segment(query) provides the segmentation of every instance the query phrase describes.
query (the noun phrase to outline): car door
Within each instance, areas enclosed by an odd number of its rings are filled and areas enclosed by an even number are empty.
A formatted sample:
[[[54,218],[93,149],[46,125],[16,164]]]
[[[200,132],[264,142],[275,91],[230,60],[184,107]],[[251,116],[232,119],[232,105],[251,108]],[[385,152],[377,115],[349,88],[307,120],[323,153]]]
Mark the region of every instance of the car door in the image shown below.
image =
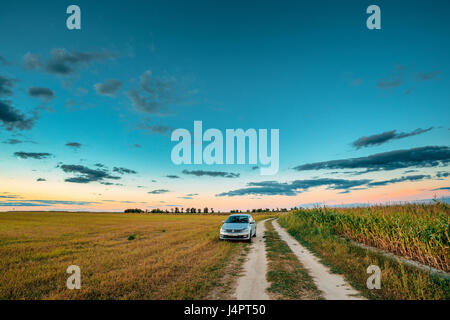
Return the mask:
[[[254,235],[252,234],[256,235],[256,223],[254,219],[253,218],[252,216],[250,219],[251,229],[251,234]]]

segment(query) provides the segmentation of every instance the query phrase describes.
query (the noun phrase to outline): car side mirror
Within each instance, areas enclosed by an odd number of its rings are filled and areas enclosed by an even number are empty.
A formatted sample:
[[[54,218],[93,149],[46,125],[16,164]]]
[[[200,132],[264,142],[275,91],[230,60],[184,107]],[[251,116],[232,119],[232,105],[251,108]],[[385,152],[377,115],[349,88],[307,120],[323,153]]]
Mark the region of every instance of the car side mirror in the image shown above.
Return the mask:
[[[251,222],[249,223],[251,224],[255,224],[255,222],[253,221]]]

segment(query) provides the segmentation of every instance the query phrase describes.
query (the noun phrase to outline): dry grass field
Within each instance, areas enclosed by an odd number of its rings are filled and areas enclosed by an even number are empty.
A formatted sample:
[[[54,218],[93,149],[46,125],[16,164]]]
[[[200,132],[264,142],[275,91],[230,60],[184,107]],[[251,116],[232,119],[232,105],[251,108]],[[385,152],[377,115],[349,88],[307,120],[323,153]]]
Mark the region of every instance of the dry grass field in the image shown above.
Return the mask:
[[[218,231],[225,215],[193,215],[93,213],[45,212],[2,212],[0,216],[0,299],[203,299],[221,277],[227,261],[243,244],[239,243],[222,242],[218,240]],[[66,281],[69,276],[66,272],[68,265],[78,265],[81,269],[81,290],[70,290],[66,288]]]

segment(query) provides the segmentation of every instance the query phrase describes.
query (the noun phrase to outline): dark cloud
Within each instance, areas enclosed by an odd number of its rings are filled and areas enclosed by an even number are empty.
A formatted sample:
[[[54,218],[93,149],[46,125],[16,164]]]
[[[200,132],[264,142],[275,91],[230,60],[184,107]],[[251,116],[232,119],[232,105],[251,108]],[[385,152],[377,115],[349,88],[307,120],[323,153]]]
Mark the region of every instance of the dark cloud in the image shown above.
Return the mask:
[[[24,141],[16,139],[9,139],[5,141],[2,142],[5,144],[9,144],[13,145],[23,143]]]
[[[23,59],[23,66],[28,69],[37,70],[52,74],[63,75],[63,76],[75,73],[79,67],[86,66],[93,62],[99,62],[115,58],[114,54],[110,52],[76,52],[78,51],[71,52],[65,49],[56,48],[51,50],[50,57],[47,61],[43,61],[40,57],[31,53],[26,54]]]
[[[379,81],[377,85],[379,89],[391,89],[399,86],[403,84],[404,78],[404,67],[399,65],[396,65],[390,77],[391,78],[386,78]]]
[[[189,194],[184,195],[186,196],[184,196],[178,198],[187,199],[192,199],[199,194],[195,193],[191,193]]]
[[[321,187],[326,187],[327,190],[337,190],[339,194],[344,194],[359,190],[365,190],[372,187],[381,186],[408,181],[418,181],[426,179],[431,179],[431,175],[416,175],[414,176],[405,176],[393,179],[380,181],[373,181],[369,179],[360,179],[356,180],[327,178],[300,180],[296,180],[284,183],[275,181],[253,182],[248,183],[247,187],[218,194],[215,196],[232,196],[255,195],[259,196],[272,195],[295,196],[312,188]]]
[[[104,182],[100,182],[100,184],[109,186],[112,185],[119,186],[123,186],[123,184],[118,183]]]
[[[434,167],[446,165],[450,162],[450,148],[446,146],[428,146],[424,147],[421,147],[409,149],[399,150],[375,154],[365,157],[336,160],[304,164],[292,168],[298,171],[309,170],[316,170],[325,169],[329,170],[338,169],[356,169],[365,168],[367,172],[371,171],[386,170],[392,170],[413,167]]]
[[[403,176],[399,178],[392,179],[380,181],[372,182],[368,183],[368,186],[371,187],[378,186],[382,186],[390,184],[408,181],[418,181],[426,179],[431,179],[431,175],[413,175],[411,176]]]
[[[140,77],[140,83],[139,92],[137,89],[133,89],[128,92],[128,97],[137,111],[152,114],[163,114],[167,112],[168,107],[178,104],[194,94],[194,91],[185,91],[182,84],[179,80],[172,76],[154,76],[150,70],[146,70]]]
[[[82,165],[69,165],[63,164],[58,166],[66,173],[73,173],[77,175],[77,176],[64,179],[66,182],[81,183],[88,183],[97,181],[102,183],[104,179],[112,179],[116,180],[121,178],[116,176],[111,176],[106,170],[100,169],[91,169]]]
[[[194,170],[190,171],[186,170],[183,170],[182,173],[185,174],[199,176],[205,176],[218,177],[233,178],[237,178],[241,175],[238,173],[232,173],[220,171],[214,171]]]
[[[35,119],[30,117],[28,118],[22,113],[17,109],[11,106],[11,102],[7,100],[0,100],[0,120],[5,128],[9,131],[17,129],[18,130],[29,130],[33,127]]]
[[[403,80],[402,79],[388,80],[385,79],[378,82],[377,86],[382,89],[387,89],[394,88],[400,86],[403,82]]]
[[[140,95],[138,91],[134,89],[133,89],[128,92],[128,96],[131,101],[133,105],[138,111],[145,112],[153,114],[160,113],[162,108],[157,102],[153,101],[150,100]]]
[[[133,170],[121,167],[114,167],[113,170],[113,172],[116,172],[120,174],[137,174],[137,172]]]
[[[72,148],[79,148],[83,145],[77,142],[68,142],[64,145]]]
[[[12,101],[5,99],[0,101],[0,121],[6,129],[6,130],[10,131],[15,129],[22,130],[29,130],[33,127],[35,118],[37,117],[37,112],[34,117],[29,117],[25,116],[22,112],[12,106]],[[0,76],[0,97],[5,97],[12,96],[13,92],[12,90],[15,80]]]
[[[44,178],[39,178],[35,181],[39,182],[43,182],[47,180]]]
[[[397,133],[396,130],[389,131],[369,136],[364,136],[356,140],[352,144],[356,149],[360,149],[360,148],[373,146],[380,145],[392,140],[396,139],[400,139],[421,134],[433,130],[433,126],[427,129],[423,129],[419,128],[410,132],[404,133]]]
[[[174,179],[178,179],[181,178],[177,175],[166,175],[167,178]]]
[[[30,96],[42,99],[44,101],[49,101],[54,98],[54,93],[51,89],[42,87],[29,87],[28,89],[28,93]]]
[[[142,146],[139,144],[134,144],[133,147],[137,148],[141,148]]]
[[[169,190],[165,189],[158,189],[148,192],[148,194],[161,194],[169,192]]]
[[[137,129],[147,131],[148,133],[155,134],[167,135],[169,132],[173,130],[173,128],[169,126],[154,124],[152,124],[148,121],[143,121],[142,123],[136,126]]]
[[[448,177],[450,174],[450,172],[440,171],[439,172],[438,171],[436,175],[439,179],[440,178]]]
[[[98,204],[99,202],[80,201],[76,201],[54,200],[22,200],[20,201],[19,201],[0,202],[0,206],[14,206],[23,207],[42,206],[63,205],[78,205],[82,206],[87,205]]]
[[[12,96],[13,94],[12,87],[13,89],[14,84],[14,80],[0,75],[0,96]]]
[[[437,78],[440,73],[440,71],[431,71],[433,72],[423,73],[418,73],[417,75],[417,79],[420,81],[425,81],[432,80],[436,78]]]
[[[0,195],[0,199],[19,199],[22,197],[17,195],[11,194],[8,192],[2,192]]]
[[[231,196],[254,195],[275,195],[294,196],[311,188],[325,186],[330,190],[342,190],[346,191],[358,186],[366,185],[372,180],[364,179],[358,180],[336,179],[323,178],[321,179],[297,180],[287,183],[283,183],[275,181],[253,182],[247,184],[248,187],[218,194],[215,196]]]
[[[441,188],[436,188],[431,190],[431,191],[446,190],[450,190],[450,187],[439,187]]]
[[[103,83],[98,83],[94,85],[94,86],[96,90],[97,94],[102,95],[109,96],[113,96],[122,88],[123,84],[122,82],[116,79],[111,79],[109,80],[108,80]]]
[[[151,125],[144,128],[142,128],[152,133],[160,134],[162,135],[166,135],[170,130],[174,129],[169,126],[161,125]]]
[[[259,169],[259,166],[254,166],[253,165],[252,170],[256,170]]]
[[[27,152],[16,152],[13,154],[17,157],[24,159],[44,159],[49,157],[52,155],[49,153],[45,153]]]

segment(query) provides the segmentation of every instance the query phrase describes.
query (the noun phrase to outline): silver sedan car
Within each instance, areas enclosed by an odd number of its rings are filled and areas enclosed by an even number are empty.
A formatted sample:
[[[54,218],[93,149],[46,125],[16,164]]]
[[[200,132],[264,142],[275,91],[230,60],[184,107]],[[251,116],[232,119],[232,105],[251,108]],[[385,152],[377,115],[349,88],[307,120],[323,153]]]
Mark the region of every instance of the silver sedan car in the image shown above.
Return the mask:
[[[255,221],[251,215],[247,214],[231,214],[226,221],[223,221],[223,224],[220,230],[220,240],[242,240],[251,241],[252,237],[256,237],[256,225]]]

